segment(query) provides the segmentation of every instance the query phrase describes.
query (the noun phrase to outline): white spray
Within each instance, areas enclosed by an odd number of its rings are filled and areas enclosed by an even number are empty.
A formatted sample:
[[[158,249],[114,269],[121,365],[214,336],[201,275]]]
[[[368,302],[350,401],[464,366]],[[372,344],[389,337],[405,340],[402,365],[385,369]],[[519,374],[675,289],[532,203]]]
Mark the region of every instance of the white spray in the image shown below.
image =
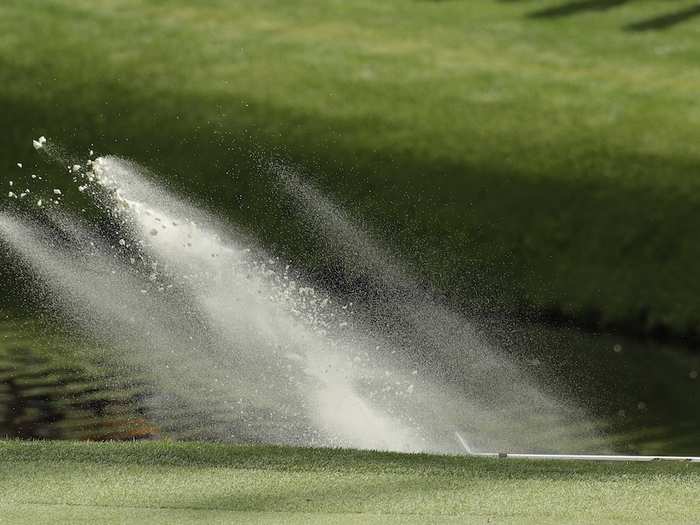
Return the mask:
[[[286,175],[287,191],[303,201],[335,246],[361,252],[360,266],[373,273],[389,292],[385,302],[391,318],[402,317],[410,334],[404,339],[359,322],[327,294],[304,283],[285,265],[269,257],[249,239],[155,183],[139,165],[114,157],[103,157],[91,162],[90,170],[76,169],[75,183],[109,213],[118,230],[112,241],[97,233],[91,225],[65,213],[48,210],[41,224],[0,213],[0,234],[48,288],[57,305],[80,329],[104,343],[105,359],[126,370],[146,376],[153,385],[152,416],[166,433],[186,437],[415,451],[458,451],[454,429],[466,431],[474,443],[493,446],[555,448],[569,446],[560,433],[554,438],[553,426],[578,439],[590,430],[587,424],[571,422],[581,414],[542,394],[502,356],[479,341],[466,321],[430,299],[399,266],[315,190]]]

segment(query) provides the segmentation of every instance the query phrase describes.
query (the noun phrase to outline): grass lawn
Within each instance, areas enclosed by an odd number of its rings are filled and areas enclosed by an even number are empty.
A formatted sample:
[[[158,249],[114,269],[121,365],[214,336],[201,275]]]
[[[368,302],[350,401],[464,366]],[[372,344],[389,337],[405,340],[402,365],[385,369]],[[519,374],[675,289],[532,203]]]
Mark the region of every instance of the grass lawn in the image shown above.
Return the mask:
[[[694,283],[700,281],[700,177],[700,104],[697,98],[700,21],[646,23],[695,4],[689,0],[610,3],[608,10],[560,0],[524,2],[371,0],[292,2],[265,0],[150,1],[144,0],[4,0],[0,6],[0,107],[4,132],[0,150],[0,180],[26,178],[36,167],[30,139],[44,133],[79,151],[125,154],[154,168],[171,184],[245,227],[302,265],[316,269],[333,266],[278,197],[260,165],[279,153],[383,237],[423,274],[456,301],[480,307],[553,311],[587,322],[623,326],[638,332],[698,333],[700,315]]]
[[[268,523],[462,523],[467,522],[489,523],[696,523],[700,483],[700,468],[694,464],[597,464],[574,462],[535,462],[352,451],[186,443],[97,443],[0,441],[0,479],[3,489],[0,499],[0,523],[54,523],[137,522],[160,523],[196,522],[209,523],[238,521]]]

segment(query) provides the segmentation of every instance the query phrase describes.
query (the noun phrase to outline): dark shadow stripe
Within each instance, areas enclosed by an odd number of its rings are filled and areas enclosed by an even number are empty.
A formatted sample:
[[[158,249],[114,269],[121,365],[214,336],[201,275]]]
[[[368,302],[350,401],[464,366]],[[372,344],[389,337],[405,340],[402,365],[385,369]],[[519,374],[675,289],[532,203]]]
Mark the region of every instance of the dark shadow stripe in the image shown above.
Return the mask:
[[[630,0],[579,0],[561,5],[542,9],[531,13],[526,16],[529,18],[555,18],[569,16],[589,11],[603,11],[626,4]]]
[[[628,31],[638,32],[647,31],[652,31],[668,29],[678,24],[682,23],[700,15],[700,4],[677,12],[653,18],[629,25],[624,28]]]

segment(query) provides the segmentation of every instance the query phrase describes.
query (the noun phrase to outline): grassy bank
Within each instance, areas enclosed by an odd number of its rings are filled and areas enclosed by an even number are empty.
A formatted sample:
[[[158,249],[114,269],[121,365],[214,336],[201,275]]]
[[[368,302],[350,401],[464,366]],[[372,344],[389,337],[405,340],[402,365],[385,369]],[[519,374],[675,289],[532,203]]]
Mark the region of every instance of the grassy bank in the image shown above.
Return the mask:
[[[500,523],[690,523],[697,518],[695,509],[700,483],[700,469],[694,464],[601,464],[510,461],[352,451],[233,446],[189,443],[114,443],[26,442],[0,442],[1,478],[4,488],[0,500],[1,515],[13,523],[44,523],[59,520],[102,522],[132,521],[158,523],[246,521],[260,523],[282,522],[327,523],[430,523],[496,520]]]
[[[0,102],[5,136],[0,146],[1,181],[36,168],[29,138],[44,134],[65,143],[70,150],[125,154],[154,168],[176,188],[236,221],[302,265],[315,269],[332,265],[275,196],[260,164],[276,154],[288,160],[356,216],[362,218],[423,275],[459,303],[481,308],[544,311],[599,325],[614,325],[641,333],[698,334],[700,316],[693,284],[700,278],[698,147],[700,114],[697,96],[698,25],[691,20],[660,31],[633,25],[684,7],[664,1],[631,2],[606,10],[540,11],[567,2],[427,2],[354,0],[350,2],[210,1],[205,2],[112,0],[96,3],[80,0],[8,0],[0,8]]]

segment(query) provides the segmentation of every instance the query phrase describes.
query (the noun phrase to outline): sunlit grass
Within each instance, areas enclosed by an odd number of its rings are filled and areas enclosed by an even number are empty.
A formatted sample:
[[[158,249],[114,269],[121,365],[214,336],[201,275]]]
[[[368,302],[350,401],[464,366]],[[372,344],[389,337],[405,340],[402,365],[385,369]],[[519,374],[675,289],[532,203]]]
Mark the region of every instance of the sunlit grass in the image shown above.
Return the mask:
[[[669,327],[679,335],[697,330],[696,294],[688,283],[697,280],[700,183],[697,177],[700,107],[697,102],[697,24],[692,20],[664,32],[637,33],[624,30],[627,25],[682,6],[662,1],[632,2],[618,8],[545,20],[526,17],[545,3],[367,1],[308,3],[257,1],[191,3],[124,0],[94,2],[52,1],[6,1],[0,8],[0,101],[8,134],[0,148],[5,167],[32,157],[30,137],[45,133],[83,152],[94,142],[97,151],[123,153],[158,168],[180,188],[215,207],[306,266],[322,266],[327,262],[299,238],[299,227],[275,206],[258,163],[274,153],[306,167],[315,180],[355,214],[366,219],[421,271],[456,301],[486,308],[545,307],[594,322],[615,323],[640,332]],[[15,176],[9,167],[2,176]]]
[[[1,480],[4,488],[0,497],[1,515],[16,524],[58,519],[98,521],[128,516],[134,521],[178,523],[193,520],[242,520],[259,522],[350,523],[430,523],[496,520],[500,523],[616,523],[633,522],[656,523],[692,523],[696,518],[695,507],[700,471],[695,464],[598,464],[567,462],[534,462],[329,450],[166,443],[97,444],[0,442]]]

